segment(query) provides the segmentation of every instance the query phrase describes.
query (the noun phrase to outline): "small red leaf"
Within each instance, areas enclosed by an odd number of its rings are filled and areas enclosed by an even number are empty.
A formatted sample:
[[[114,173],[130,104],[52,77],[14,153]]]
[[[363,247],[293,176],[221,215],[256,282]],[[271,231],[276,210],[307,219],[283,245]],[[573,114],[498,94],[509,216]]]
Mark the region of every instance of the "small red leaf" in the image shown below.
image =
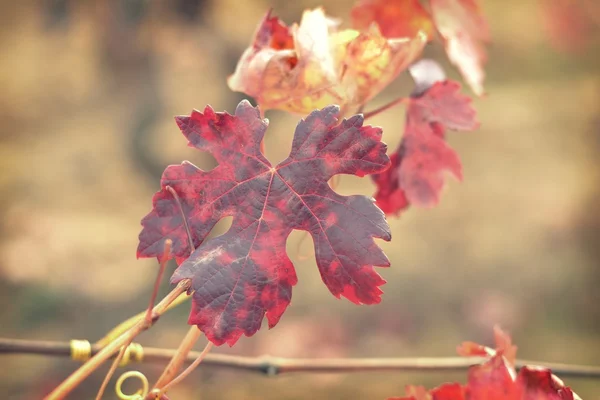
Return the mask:
[[[516,358],[517,346],[513,345],[510,335],[502,330],[499,326],[495,326],[494,328],[495,350],[490,348],[470,341],[464,342],[457,348],[457,353],[462,356],[492,356],[499,354],[505,357],[513,368],[514,367]]]
[[[381,141],[381,129],[363,125],[362,114],[338,122],[339,107],[331,106],[313,112],[297,126],[290,156],[274,168],[261,152],[259,147],[269,122],[260,118],[258,109],[243,100],[234,114],[216,113],[208,106],[203,113],[195,111],[188,117],[177,117],[177,123],[192,147],[211,152],[219,163],[215,169],[206,172],[187,162],[166,169],[161,182],[162,190],[154,196],[154,209],[144,219],[137,256],[144,257],[156,256],[166,238],[172,239],[174,256],[186,256],[189,251],[182,218],[175,201],[164,187],[171,186],[180,198],[197,250],[173,273],[172,284],[187,278],[192,279],[193,303],[189,323],[197,325],[213,343],[233,345],[243,333],[249,337],[258,330],[265,315],[271,328],[276,324],[290,302],[292,289],[297,280],[293,265],[285,251],[286,239],[293,229],[309,231],[315,244],[315,257],[323,280],[335,297],[343,296],[358,304],[379,303],[382,292],[380,288],[385,282],[374,270],[373,266],[389,266],[389,261],[373,238],[390,240],[391,234],[383,214],[366,195],[342,196],[332,191],[327,182],[335,174],[365,175],[383,171],[389,164],[385,145]],[[231,227],[224,235],[208,240],[204,240],[216,222],[227,216],[234,216]]]
[[[441,134],[444,128],[436,128],[440,125],[432,124],[421,124],[417,122],[413,122],[409,119],[399,152],[402,159],[398,172],[399,186],[404,189],[409,203],[425,208],[433,207],[439,203],[439,198],[445,183],[444,174],[448,170],[458,181],[462,180],[462,166],[457,154],[446,143]]]
[[[446,52],[451,62],[457,66],[463,77],[476,95],[484,94],[483,83],[485,74],[483,66],[487,60],[487,56],[484,43],[489,41],[490,36],[488,25],[482,14],[477,0],[430,0],[432,15],[437,29],[444,40]]]
[[[462,166],[458,155],[446,143],[444,138],[446,128],[458,130],[473,130],[479,126],[469,98],[459,93],[460,84],[447,80],[434,83],[434,84],[423,93],[411,98],[408,105],[405,132],[399,147],[391,156],[392,164],[390,169],[373,177],[378,189],[375,197],[379,206],[387,214],[398,214],[410,204],[422,207],[431,207],[438,204],[440,195],[445,183],[444,176],[445,172],[450,172],[458,181],[462,180]]]
[[[494,326],[494,335],[496,347],[496,351],[504,356],[513,367],[514,367],[516,359],[517,348],[518,347],[512,344],[512,339],[509,334],[505,332],[498,326]]]

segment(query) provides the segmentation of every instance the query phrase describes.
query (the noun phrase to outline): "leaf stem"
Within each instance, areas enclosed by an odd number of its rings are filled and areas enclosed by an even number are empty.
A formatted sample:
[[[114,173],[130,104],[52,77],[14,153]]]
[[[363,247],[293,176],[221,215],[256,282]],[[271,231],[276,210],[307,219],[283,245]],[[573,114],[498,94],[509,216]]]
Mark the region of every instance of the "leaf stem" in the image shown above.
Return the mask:
[[[365,120],[366,120],[375,116],[395,106],[403,103],[408,101],[409,99],[405,97],[401,97],[394,100],[374,110],[367,112],[363,114]]]
[[[170,255],[172,244],[172,239],[167,239],[164,244],[164,248],[160,263],[159,269],[155,280],[153,290],[149,302],[143,323],[145,327],[150,327],[152,324],[152,313],[162,279]],[[117,356],[114,360],[108,372],[105,377],[97,394],[96,400],[101,400],[106,388],[123,357],[128,347],[133,341],[135,337],[131,337],[121,348]]]
[[[119,336],[131,328],[144,318],[146,314],[146,310],[145,310],[137,314],[122,322],[106,334],[103,338],[99,340],[94,344],[95,348],[101,348],[105,346],[114,340]],[[166,312],[190,299],[192,297],[186,293],[183,293],[169,305],[165,311]]]
[[[191,326],[176,352],[175,353],[152,389],[158,389],[171,382],[186,361],[187,358],[194,345],[200,337],[202,333],[197,327],[196,325]]]
[[[118,351],[121,347],[130,342],[143,331],[149,328],[145,321],[143,320],[138,322],[131,328],[119,336],[103,348],[94,356],[73,373],[58,386],[47,396],[43,399],[48,400],[53,400],[62,399],[66,396],[95,370]],[[186,279],[179,282],[177,286],[153,308],[151,316],[151,322],[152,324],[167,310],[168,306],[182,294],[188,291],[191,285],[191,280]]]
[[[160,398],[161,395],[164,394],[171,388],[180,382],[188,376],[192,372],[197,368],[199,364],[203,361],[212,348],[213,344],[210,340],[202,351],[192,363],[180,374],[163,387],[155,391],[150,392],[148,396],[147,395],[147,400],[151,400],[153,398]]]
[[[102,383],[100,388],[96,396],[96,400],[101,400],[107,386],[115,372],[124,355],[127,348],[133,340],[133,337],[130,342],[125,344],[121,347],[119,352],[117,356],[114,360]]]

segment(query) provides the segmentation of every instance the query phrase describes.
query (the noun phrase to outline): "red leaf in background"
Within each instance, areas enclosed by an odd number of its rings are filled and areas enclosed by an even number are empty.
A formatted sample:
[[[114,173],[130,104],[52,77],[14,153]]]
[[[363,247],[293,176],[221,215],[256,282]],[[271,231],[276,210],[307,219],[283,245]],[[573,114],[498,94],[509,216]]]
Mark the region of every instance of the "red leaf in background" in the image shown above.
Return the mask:
[[[510,336],[496,327],[494,331],[497,349],[495,352],[487,347],[467,342],[467,346],[459,347],[459,354],[463,354],[464,349],[475,351],[467,355],[484,355],[488,353],[495,353],[490,359],[481,364],[470,367],[468,373],[468,381],[464,386],[457,383],[447,383],[428,391],[422,387],[409,385],[406,389],[406,397],[394,397],[387,400],[581,400],[578,396],[548,369],[543,367],[525,366],[516,374],[513,363],[503,353],[515,356],[516,348],[512,343]]]
[[[456,65],[465,80],[476,94],[481,96],[484,92],[483,85],[485,74],[483,66],[487,60],[487,56],[484,44],[489,41],[490,36],[488,25],[481,12],[477,0],[430,0],[432,15],[437,29],[444,40],[446,52],[451,62]]]
[[[444,186],[444,175],[447,170],[458,179],[462,181],[462,166],[457,154],[447,145],[444,138],[446,129],[470,131],[476,129],[479,125],[475,118],[475,112],[471,105],[471,99],[459,93],[460,83],[448,80],[438,81],[429,86],[424,84],[430,75],[439,77],[438,67],[432,69],[431,73],[420,76],[422,69],[431,69],[430,60],[425,60],[410,69],[417,82],[417,88],[425,91],[414,94],[408,101],[405,132],[399,147],[390,157],[392,165],[386,172],[372,176],[378,190],[375,196],[378,206],[387,214],[397,215],[410,204],[422,207],[432,207],[439,203],[440,194]]]
[[[331,106],[313,112],[297,125],[290,156],[274,168],[259,150],[268,124],[247,101],[241,101],[234,115],[214,112],[209,106],[203,112],[195,111],[189,116],[177,117],[177,123],[192,147],[211,152],[219,164],[207,173],[188,162],[167,167],[161,181],[162,190],[154,195],[152,211],[142,220],[138,257],[150,257],[160,255],[165,238],[173,239],[173,255],[184,258],[189,252],[184,224],[176,202],[165,187],[170,186],[178,193],[197,250],[173,273],[172,284],[187,278],[192,279],[193,303],[189,323],[197,325],[213,343],[233,345],[242,334],[251,335],[258,330],[265,314],[271,328],[276,325],[291,300],[291,291],[297,280],[294,268],[285,251],[286,239],[293,229],[309,231],[314,241],[317,266],[328,289],[337,297],[343,296],[358,304],[379,303],[382,292],[380,288],[385,282],[374,270],[373,266],[389,266],[388,260],[373,238],[392,239],[383,214],[367,196],[342,196],[332,191],[327,182],[335,174],[351,174],[362,176],[383,171],[389,164],[385,145],[381,141],[381,129],[363,125],[362,114],[338,122],[339,107]],[[231,228],[222,236],[205,240],[212,228],[222,217],[233,216]]]
[[[572,53],[580,53],[588,49],[593,40],[600,32],[600,2],[591,0],[587,1],[561,0],[541,0],[539,3],[545,30],[551,44],[557,50]]]
[[[495,350],[485,346],[472,342],[467,341],[462,343],[457,349],[457,353],[462,356],[493,356],[497,354],[500,354],[505,357],[512,366],[515,365],[517,346],[513,345],[511,337],[499,327],[495,325],[494,330],[494,335],[496,346]]]
[[[430,16],[420,3],[419,0],[359,0],[353,7],[351,11],[352,26],[356,29],[363,30],[367,29],[371,23],[376,22],[383,36],[390,38],[413,37],[420,31],[424,32],[428,38],[432,37],[434,32],[432,20]]]
[[[456,152],[447,145],[444,139],[444,126],[434,121],[427,121],[420,112],[420,106],[413,103],[409,106],[405,133],[398,151],[399,156],[398,181],[399,187],[403,189],[409,202],[419,207],[428,208],[438,205],[440,195],[445,183],[444,173],[448,170],[457,180],[462,180],[462,166]],[[458,83],[446,81],[435,85],[428,94],[436,93],[452,86],[458,89]]]

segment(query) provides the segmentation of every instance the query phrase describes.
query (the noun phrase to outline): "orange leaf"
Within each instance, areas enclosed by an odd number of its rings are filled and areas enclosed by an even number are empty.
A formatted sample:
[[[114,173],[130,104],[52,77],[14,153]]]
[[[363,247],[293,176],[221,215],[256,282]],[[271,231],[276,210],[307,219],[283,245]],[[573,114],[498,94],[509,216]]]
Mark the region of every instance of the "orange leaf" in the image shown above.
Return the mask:
[[[421,32],[413,38],[389,39],[384,38],[375,25],[365,32],[350,30],[337,31],[337,26],[324,13],[321,8],[305,11],[300,24],[288,28],[279,20],[267,14],[256,32],[252,45],[244,52],[233,75],[229,77],[228,84],[232,90],[243,92],[255,98],[263,109],[280,109],[297,113],[306,113],[333,103],[341,106],[343,112],[350,107],[358,107],[379,93],[420,55],[426,42],[426,36]]]
[[[483,16],[476,0],[430,0],[433,18],[436,26],[445,43],[446,52],[451,62],[457,66],[463,77],[477,95],[484,94],[483,83],[485,75],[483,66],[487,60],[487,56],[484,43],[489,41],[489,28]]]
[[[295,25],[289,28],[277,18],[267,14],[256,32],[252,45],[244,52],[233,75],[229,77],[228,84],[232,90],[243,92],[255,98],[262,108],[277,108],[306,114],[316,108],[339,102],[329,96],[326,90],[335,84],[337,75],[328,42],[328,30],[330,25],[322,9],[306,11],[299,26]]]
[[[424,8],[420,4],[419,0],[359,0],[354,6],[351,11],[352,26],[356,29],[361,30],[366,30],[373,22],[377,23],[383,36],[390,38],[413,37],[420,31],[424,32],[428,38],[432,37],[434,33],[433,24],[430,16]]]
[[[364,104],[380,92],[388,85],[402,72],[419,57],[426,42],[426,36],[421,32],[415,38],[389,39],[384,38],[377,27],[373,25],[367,31],[360,33],[353,30],[348,30],[332,34],[332,43],[336,53],[336,58],[342,66],[342,72],[339,78],[339,88],[345,98],[347,105],[358,106]]]

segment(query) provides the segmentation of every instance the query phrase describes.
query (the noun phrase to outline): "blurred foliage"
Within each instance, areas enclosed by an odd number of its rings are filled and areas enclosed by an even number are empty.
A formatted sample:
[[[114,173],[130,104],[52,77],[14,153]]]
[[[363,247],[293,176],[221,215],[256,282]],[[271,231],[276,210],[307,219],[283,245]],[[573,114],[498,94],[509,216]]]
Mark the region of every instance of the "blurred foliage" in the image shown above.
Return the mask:
[[[333,298],[322,284],[312,260],[300,257],[311,252],[310,238],[297,246],[303,234],[293,233],[287,245],[300,277],[292,305],[276,329],[242,339],[234,349],[220,348],[215,351],[234,354],[312,357],[450,355],[463,339],[491,343],[492,324],[499,323],[511,332],[523,358],[597,365],[600,354],[600,78],[599,20],[590,9],[577,15],[587,18],[583,44],[560,35],[564,13],[548,12],[549,0],[483,1],[492,29],[486,98],[475,100],[483,127],[478,131],[449,138],[464,162],[465,183],[450,185],[439,207],[431,210],[411,209],[399,219],[392,219],[393,242],[383,244],[393,266],[381,272],[388,281],[382,304],[363,308]],[[214,160],[186,148],[171,117],[210,104],[217,110],[233,110],[242,95],[228,91],[225,81],[265,11],[270,7],[287,22],[297,21],[303,8],[321,5],[318,1],[150,0],[27,0],[0,3],[0,220],[0,336],[56,340],[82,338],[97,339],[118,322],[145,307],[157,266],[151,261],[134,260],[140,219],[148,211],[164,165],[187,159],[204,168],[214,167]],[[405,383],[433,385],[445,380],[460,380],[465,374],[375,374],[327,376],[297,375],[273,379],[224,371],[202,369],[172,392],[172,398],[248,399],[381,398],[402,392]],[[0,391],[9,399],[38,399],[76,368],[72,361],[30,356],[2,356]],[[175,347],[186,332],[187,306],[171,312],[139,340],[145,345]],[[284,158],[298,117],[269,111],[272,127],[265,146],[272,162]],[[392,148],[399,142],[404,113],[399,108],[373,119],[384,128],[385,139]],[[338,192],[374,193],[370,180],[343,176]],[[584,399],[598,397],[600,382],[566,379]],[[404,75],[371,105],[377,106],[411,88],[410,79]],[[92,398],[106,370],[95,373],[72,398]],[[352,0],[323,2],[329,14],[347,18]],[[454,79],[458,76],[445,60],[441,45],[430,45],[425,54],[444,63]],[[142,366],[151,379],[160,373],[160,366]],[[593,0],[569,3],[588,8]],[[220,223],[214,233],[222,232],[228,223]]]

